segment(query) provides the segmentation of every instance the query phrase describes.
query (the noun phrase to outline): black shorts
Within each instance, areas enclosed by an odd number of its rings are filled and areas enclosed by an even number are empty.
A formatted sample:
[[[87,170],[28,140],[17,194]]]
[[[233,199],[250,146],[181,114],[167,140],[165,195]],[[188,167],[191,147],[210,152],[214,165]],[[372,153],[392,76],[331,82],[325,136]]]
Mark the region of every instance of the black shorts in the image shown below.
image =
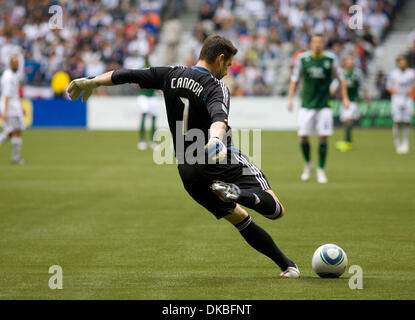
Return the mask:
[[[211,191],[210,186],[214,180],[219,180],[224,182],[236,184],[240,189],[263,190],[269,190],[271,188],[266,178],[260,169],[249,160],[246,156],[240,153],[233,152],[232,156],[237,160],[235,164],[223,165],[217,165],[211,164],[207,165],[191,164],[179,164],[178,169],[185,189],[193,199],[209,211],[214,214],[218,220],[225,216],[232,213],[236,205],[235,203],[223,202]]]

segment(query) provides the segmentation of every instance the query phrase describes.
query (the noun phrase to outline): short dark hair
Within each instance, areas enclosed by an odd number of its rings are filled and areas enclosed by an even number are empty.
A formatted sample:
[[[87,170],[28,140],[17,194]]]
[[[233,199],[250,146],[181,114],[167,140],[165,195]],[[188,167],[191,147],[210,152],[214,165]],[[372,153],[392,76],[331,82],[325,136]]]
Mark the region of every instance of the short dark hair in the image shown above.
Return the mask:
[[[322,33],[315,33],[311,34],[310,38],[310,42],[312,38],[315,37],[319,37],[323,38],[323,41],[325,37],[324,36]]]
[[[407,64],[409,61],[408,56],[404,54],[399,55],[396,59],[397,64],[401,59],[402,59],[406,60]]]
[[[224,37],[218,34],[214,34],[209,36],[204,42],[203,46],[200,53],[199,60],[203,60],[210,64],[214,63],[216,59],[219,55],[224,54],[225,60],[227,60],[236,54],[238,51],[234,46],[231,41]]]

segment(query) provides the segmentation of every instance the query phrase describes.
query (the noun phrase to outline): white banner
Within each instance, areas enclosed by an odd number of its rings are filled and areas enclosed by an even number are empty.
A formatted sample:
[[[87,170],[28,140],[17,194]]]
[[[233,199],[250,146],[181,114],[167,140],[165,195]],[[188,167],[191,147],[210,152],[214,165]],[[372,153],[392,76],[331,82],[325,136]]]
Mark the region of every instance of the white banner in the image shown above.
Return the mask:
[[[295,130],[297,127],[297,113],[299,102],[294,103],[296,107],[294,112],[287,111],[287,99],[283,97],[232,97],[231,101],[229,121],[229,125],[237,130],[243,128],[254,129],[281,130]],[[137,101],[137,97],[92,97],[88,100],[87,111],[87,128],[94,130],[134,130],[138,129],[140,118],[140,109]],[[157,124],[158,128],[168,128],[168,124],[163,97],[159,97],[160,104]]]

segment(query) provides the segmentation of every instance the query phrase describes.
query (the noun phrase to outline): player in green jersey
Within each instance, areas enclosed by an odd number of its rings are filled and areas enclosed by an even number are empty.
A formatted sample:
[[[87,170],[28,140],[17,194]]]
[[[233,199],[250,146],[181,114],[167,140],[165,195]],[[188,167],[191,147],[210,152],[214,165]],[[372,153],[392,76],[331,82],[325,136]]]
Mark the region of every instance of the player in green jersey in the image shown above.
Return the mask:
[[[364,82],[364,78],[362,72],[355,68],[355,61],[353,56],[350,55],[345,57],[344,62],[344,76],[347,88],[348,95],[350,100],[350,104],[349,108],[345,108],[342,104],[340,112],[340,119],[344,126],[345,130],[345,137],[344,141],[338,141],[336,144],[336,148],[343,152],[345,152],[352,149],[352,130],[354,122],[359,119],[359,111],[358,102],[360,101],[361,91],[363,92],[368,108],[371,104],[367,89]],[[332,95],[335,95],[338,87],[338,80],[335,79],[330,88]]]
[[[298,117],[298,123],[299,127],[298,134],[300,138],[302,152],[306,163],[301,178],[302,182],[310,179],[311,172],[313,165],[310,159],[310,149],[309,136],[316,131],[319,138],[319,166],[317,170],[317,180],[320,184],[328,182],[324,169],[327,152],[327,137],[332,135],[333,127],[333,122],[332,111],[330,108],[330,84],[334,78],[339,78],[343,103],[347,109],[350,103],[348,96],[344,77],[336,56],[332,53],[323,50],[325,44],[323,36],[319,34],[316,34],[311,37],[310,44],[310,50],[299,55],[296,61],[291,79],[288,97],[288,108],[291,112],[293,108],[293,98],[300,78],[303,78],[303,83],[301,95],[302,102]]]

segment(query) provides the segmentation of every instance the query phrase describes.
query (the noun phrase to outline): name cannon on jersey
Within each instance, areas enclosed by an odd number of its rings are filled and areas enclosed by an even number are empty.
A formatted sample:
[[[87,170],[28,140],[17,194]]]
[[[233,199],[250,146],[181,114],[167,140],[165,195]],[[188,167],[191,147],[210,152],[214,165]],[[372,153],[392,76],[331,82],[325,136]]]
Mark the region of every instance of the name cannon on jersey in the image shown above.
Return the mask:
[[[180,77],[178,78],[172,78],[171,81],[171,88],[173,89],[182,88],[187,89],[193,92],[196,96],[200,96],[201,92],[203,91],[203,87],[199,83],[192,79],[190,79],[186,77]]]

